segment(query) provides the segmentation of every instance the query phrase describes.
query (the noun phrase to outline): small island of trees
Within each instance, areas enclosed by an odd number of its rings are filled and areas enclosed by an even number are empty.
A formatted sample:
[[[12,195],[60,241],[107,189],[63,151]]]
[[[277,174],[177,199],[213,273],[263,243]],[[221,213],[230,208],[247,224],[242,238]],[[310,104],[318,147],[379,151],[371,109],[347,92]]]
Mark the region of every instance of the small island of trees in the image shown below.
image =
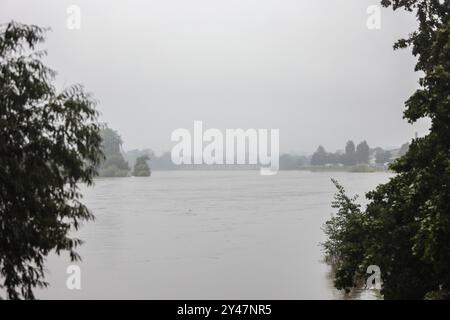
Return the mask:
[[[134,166],[133,175],[133,176],[140,177],[146,177],[151,175],[151,171],[150,168],[147,163],[150,159],[148,155],[144,155],[139,157],[138,157]]]

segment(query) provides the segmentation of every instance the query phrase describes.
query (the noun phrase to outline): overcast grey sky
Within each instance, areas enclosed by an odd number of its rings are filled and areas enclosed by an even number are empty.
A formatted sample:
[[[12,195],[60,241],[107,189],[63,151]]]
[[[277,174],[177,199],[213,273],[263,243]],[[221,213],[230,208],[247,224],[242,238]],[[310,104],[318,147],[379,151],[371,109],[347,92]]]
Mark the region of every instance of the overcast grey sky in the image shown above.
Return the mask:
[[[81,82],[98,100],[101,119],[120,132],[126,149],[151,148],[158,153],[171,149],[170,133],[177,128],[193,129],[193,120],[202,120],[206,128],[280,128],[280,147],[282,152],[311,153],[321,144],[331,151],[343,148],[346,140],[367,140],[370,146],[396,146],[410,140],[416,130],[423,135],[429,126],[426,121],[412,127],[402,119],[403,103],[417,87],[418,74],[413,73],[415,60],[408,51],[392,51],[395,40],[410,33],[416,26],[413,15],[400,12],[394,14],[390,9],[382,9],[381,30],[369,30],[366,26],[368,5],[378,4],[379,0],[167,0],[99,1],[0,0],[0,22],[12,20],[51,27],[45,47],[48,51],[48,64],[58,72],[58,87]],[[66,26],[67,8],[71,3],[81,7],[81,30],[69,30]]]

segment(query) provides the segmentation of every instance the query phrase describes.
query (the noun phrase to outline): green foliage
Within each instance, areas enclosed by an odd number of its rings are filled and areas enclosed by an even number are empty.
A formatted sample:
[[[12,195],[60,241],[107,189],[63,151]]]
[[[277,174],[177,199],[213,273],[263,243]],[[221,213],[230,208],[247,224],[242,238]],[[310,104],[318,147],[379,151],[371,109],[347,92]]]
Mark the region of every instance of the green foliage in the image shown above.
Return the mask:
[[[77,186],[78,183],[92,184],[96,166],[101,161],[99,126],[96,121],[97,115],[93,101],[89,95],[84,92],[81,86],[74,86],[58,93],[52,83],[55,74],[40,61],[45,52],[36,51],[36,46],[44,40],[45,30],[37,27],[12,22],[0,28],[0,288],[6,291],[7,298],[14,299],[34,299],[33,288],[48,286],[44,279],[44,266],[45,258],[53,249],[58,255],[63,251],[68,251],[73,261],[80,259],[75,250],[81,243],[80,239],[69,237],[69,232],[78,229],[83,221],[93,219],[92,215],[81,202],[82,197]]]
[[[392,159],[392,155],[390,151],[380,150],[376,152],[375,157],[375,163],[382,165],[387,164],[385,163],[390,163]]]
[[[311,162],[312,165],[324,165],[328,163],[328,154],[323,146],[319,146],[316,152],[312,155]]]
[[[102,142],[102,151],[105,156],[104,161],[100,165],[98,169],[99,176],[104,177],[127,177],[130,169],[121,152],[122,140],[119,134],[115,131],[106,126],[100,131]]]
[[[337,153],[328,153],[323,146],[319,146],[316,152],[312,155],[311,160],[311,165],[319,165],[321,166],[329,164],[339,164],[348,166],[352,166],[358,164],[369,164],[370,148],[366,141],[362,141],[356,148],[353,141],[347,141],[345,149],[345,154]]]
[[[119,134],[115,131],[105,125],[100,132],[102,140],[102,150],[106,157],[107,156],[121,154],[121,147],[123,143],[123,142]]]
[[[430,132],[427,136],[414,139],[405,155],[398,159],[391,165],[391,169],[398,174],[387,183],[379,186],[367,195],[369,203],[365,211],[359,213],[360,218],[356,218],[351,214],[341,214],[337,220],[331,219],[325,226],[325,231],[328,237],[325,248],[328,255],[332,254],[338,262],[335,283],[338,288],[351,288],[358,285],[357,280],[363,270],[370,264],[378,265],[381,269],[383,284],[382,293],[386,299],[433,299],[450,297],[450,23],[449,19],[450,7],[449,0],[441,2],[437,0],[397,1],[382,0],[382,5],[416,12],[419,24],[418,30],[412,33],[408,39],[402,39],[395,44],[395,48],[412,47],[412,53],[419,58],[415,70],[422,71],[424,75],[420,80],[421,87],[407,100],[404,115],[411,124],[422,117],[429,117],[432,121]],[[353,212],[349,203],[342,200],[338,205],[339,212]],[[338,195],[343,194],[342,190],[338,188]]]
[[[408,152],[410,144],[408,143],[404,143],[406,144],[403,144],[400,148],[398,152],[398,156],[400,157],[405,155]]]
[[[370,152],[370,148],[366,141],[363,141],[357,145],[356,150],[356,160],[358,164],[368,164],[369,162]]]
[[[364,252],[363,240],[366,240],[365,225],[364,220],[365,216],[360,207],[356,202],[357,197],[349,198],[346,194],[344,189],[336,180],[331,179],[339,191],[335,195],[332,207],[338,210],[336,215],[326,222],[323,229],[327,237],[327,241],[322,244],[325,252],[326,260],[333,266],[335,273],[335,286],[339,289],[344,289],[348,292],[353,287],[357,286],[361,281],[366,271],[360,267],[360,262],[363,260]],[[359,242],[354,240],[359,238]]]
[[[355,165],[357,162],[356,150],[354,142],[350,140],[346,144],[345,151],[345,155],[344,153],[342,163],[345,165]]]
[[[148,160],[150,160],[149,156],[145,155],[137,158],[134,167],[133,176],[140,177],[146,177],[151,175],[151,172],[149,167],[147,163]]]
[[[156,156],[154,152],[150,149],[145,149],[141,150],[135,149],[134,150],[130,150],[123,153],[124,158],[128,163],[130,166],[134,167],[137,158],[143,156],[147,155],[153,162],[153,159],[157,157]]]

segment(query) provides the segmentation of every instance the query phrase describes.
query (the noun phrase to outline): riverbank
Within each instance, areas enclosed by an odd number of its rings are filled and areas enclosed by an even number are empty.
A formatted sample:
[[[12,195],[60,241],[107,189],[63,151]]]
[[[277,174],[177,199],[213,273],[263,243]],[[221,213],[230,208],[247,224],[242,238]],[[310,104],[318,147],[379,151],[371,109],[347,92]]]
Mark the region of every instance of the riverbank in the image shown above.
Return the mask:
[[[298,170],[306,171],[319,172],[350,172],[361,173],[382,172],[387,172],[391,171],[388,168],[384,167],[377,167],[366,165],[343,166],[338,166],[334,165],[332,166],[304,166],[299,168]]]

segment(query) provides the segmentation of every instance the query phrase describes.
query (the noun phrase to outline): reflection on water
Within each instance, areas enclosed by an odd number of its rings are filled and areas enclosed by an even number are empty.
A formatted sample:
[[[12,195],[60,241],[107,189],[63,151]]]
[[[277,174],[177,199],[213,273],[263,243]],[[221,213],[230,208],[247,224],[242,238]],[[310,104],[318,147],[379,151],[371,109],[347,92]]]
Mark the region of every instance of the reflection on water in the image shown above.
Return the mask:
[[[83,260],[80,264],[82,273],[82,289],[70,291],[66,287],[68,256],[49,257],[47,267],[50,287],[38,293],[39,298],[65,298],[184,299],[319,299],[376,298],[372,291],[364,290],[351,297],[333,289],[329,266],[321,262],[323,257],[319,244],[325,238],[320,228],[332,212],[330,205],[334,191],[330,177],[337,178],[352,193],[362,194],[388,179],[389,173],[337,173],[281,172],[273,176],[260,176],[257,171],[168,171],[154,172],[151,178],[124,178],[98,179],[94,187],[82,187],[85,195],[84,201],[96,216],[96,221],[86,224],[77,235],[86,241],[80,250]]]

